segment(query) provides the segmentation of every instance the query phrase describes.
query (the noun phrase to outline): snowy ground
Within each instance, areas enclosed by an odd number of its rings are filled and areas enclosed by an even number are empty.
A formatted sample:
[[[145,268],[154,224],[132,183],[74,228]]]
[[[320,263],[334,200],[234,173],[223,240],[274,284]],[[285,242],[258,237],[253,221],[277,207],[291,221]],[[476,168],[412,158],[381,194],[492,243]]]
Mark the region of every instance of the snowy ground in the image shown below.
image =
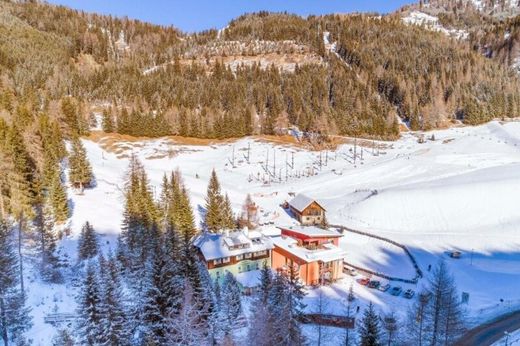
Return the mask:
[[[492,346],[520,346],[520,330],[513,332],[493,344]]]
[[[132,152],[140,157],[158,196],[163,174],[179,169],[190,192],[194,211],[198,221],[212,167],[216,170],[224,192],[228,192],[236,213],[249,192],[260,206],[262,221],[285,225],[294,222],[279,205],[290,198],[288,192],[302,192],[320,200],[326,206],[328,222],[381,235],[406,245],[418,260],[423,271],[444,257],[456,278],[459,289],[470,294],[468,309],[473,323],[516,308],[520,308],[520,212],[520,123],[492,123],[477,127],[455,128],[427,133],[428,137],[434,134],[436,140],[418,144],[415,135],[405,133],[399,141],[391,143],[383,150],[363,149],[363,161],[358,146],[355,164],[352,145],[343,145],[335,152],[321,153],[315,152],[246,139],[228,144],[205,146],[176,145],[167,139],[120,143],[112,152],[105,151],[97,142],[84,141],[98,184],[81,196],[68,192],[74,212],[70,222],[71,235],[62,242],[62,251],[69,255],[71,263],[75,262],[76,240],[82,225],[87,219],[102,236],[103,243],[114,247],[122,219],[123,183],[129,156]],[[61,285],[49,286],[41,284],[33,277],[29,287],[29,299],[32,306],[35,325],[30,334],[36,345],[47,345],[55,329],[43,323],[43,315],[53,311],[74,312],[74,287]],[[348,234],[341,242],[351,259],[360,263],[407,276],[413,275],[413,270],[402,254],[384,244]],[[310,309],[320,289],[327,295],[335,312],[339,312],[352,280],[360,307],[370,300],[383,311],[398,309],[404,312],[409,301],[361,286],[349,277],[334,285],[311,291],[306,299]],[[445,252],[455,249],[462,252],[462,259],[449,259]]]

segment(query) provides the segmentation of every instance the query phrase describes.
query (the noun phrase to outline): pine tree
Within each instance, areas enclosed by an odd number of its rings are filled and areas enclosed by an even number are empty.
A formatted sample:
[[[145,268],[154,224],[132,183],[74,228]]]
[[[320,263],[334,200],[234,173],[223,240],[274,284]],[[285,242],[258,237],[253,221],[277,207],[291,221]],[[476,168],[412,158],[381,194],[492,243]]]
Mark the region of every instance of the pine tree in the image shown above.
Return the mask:
[[[0,337],[4,344],[8,345],[10,341],[16,342],[23,340],[23,333],[29,329],[32,325],[29,314],[30,310],[25,307],[26,296],[23,291],[18,290],[18,265],[11,240],[11,235],[5,222],[0,219],[0,268],[2,268],[0,278]]]
[[[369,306],[365,309],[359,330],[358,332],[361,346],[377,346],[381,345],[381,335],[379,317],[376,313],[374,309],[373,304],[370,302]]]
[[[223,198],[220,191],[220,184],[217,177],[215,170],[213,168],[207,190],[206,201],[206,207],[205,224],[208,230],[212,232],[216,232],[221,230],[223,224],[222,215],[222,210]]]
[[[84,280],[78,298],[78,320],[77,331],[78,341],[84,345],[95,346],[101,343],[103,333],[102,326],[101,300],[100,283],[97,276],[95,268],[92,264],[88,264]]]
[[[72,139],[72,149],[71,153],[69,157],[69,179],[71,183],[75,185],[79,185],[81,190],[85,187],[89,187],[93,180],[93,175],[91,167],[86,154],[86,151],[78,136]]]
[[[98,254],[99,246],[97,236],[95,231],[88,221],[87,221],[82,228],[79,240],[78,241],[78,258],[80,261],[94,257]]]

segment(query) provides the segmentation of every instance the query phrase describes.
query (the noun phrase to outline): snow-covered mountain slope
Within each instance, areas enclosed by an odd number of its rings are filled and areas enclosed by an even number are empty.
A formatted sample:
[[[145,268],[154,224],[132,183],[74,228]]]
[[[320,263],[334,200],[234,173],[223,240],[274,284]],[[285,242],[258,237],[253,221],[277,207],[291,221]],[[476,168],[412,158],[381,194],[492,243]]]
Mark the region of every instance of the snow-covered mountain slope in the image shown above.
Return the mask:
[[[469,312],[474,317],[486,318],[520,304],[518,293],[520,289],[520,167],[520,123],[491,123],[477,127],[454,128],[427,133],[426,138],[434,135],[435,139],[419,145],[416,135],[409,133],[396,142],[377,143],[381,149],[344,144],[333,152],[322,152],[320,165],[320,153],[248,138],[229,143],[208,146],[180,145],[169,139],[117,142],[107,146],[98,141],[83,140],[96,178],[96,186],[79,196],[69,191],[73,213],[70,223],[71,235],[62,241],[62,251],[68,254],[72,265],[76,259],[76,241],[82,224],[89,220],[100,235],[104,247],[114,247],[121,227],[124,179],[130,154],[134,153],[141,159],[158,197],[163,174],[179,169],[190,192],[194,212],[199,222],[210,173],[215,168],[224,192],[229,194],[234,210],[238,213],[248,192],[261,208],[261,222],[285,225],[294,222],[279,205],[290,198],[289,192],[302,192],[320,200],[325,205],[329,222],[381,235],[408,245],[423,270],[445,257],[461,291],[470,293]],[[74,312],[76,288],[70,285],[43,285],[31,274],[32,281],[29,287],[29,302],[32,306],[35,325],[30,335],[37,345],[47,345],[54,332],[53,327],[43,324],[43,316],[51,311]],[[349,256],[357,256],[355,260],[370,263],[367,253],[372,253],[378,266],[394,266],[405,262],[393,257],[391,249],[353,237],[349,242],[348,235],[341,241]],[[396,309],[395,301],[383,293],[359,292],[360,297],[372,300],[382,309]],[[449,259],[444,252],[458,249],[464,254],[460,260]],[[410,276],[409,269],[401,268],[403,275]],[[405,312],[406,304],[400,304]]]
[[[415,10],[410,12],[402,18],[403,22],[410,25],[416,25],[423,26],[430,30],[440,32],[447,36],[452,37],[458,39],[466,39],[468,35],[467,31],[459,29],[452,29],[446,28],[439,22],[439,18],[420,11]]]

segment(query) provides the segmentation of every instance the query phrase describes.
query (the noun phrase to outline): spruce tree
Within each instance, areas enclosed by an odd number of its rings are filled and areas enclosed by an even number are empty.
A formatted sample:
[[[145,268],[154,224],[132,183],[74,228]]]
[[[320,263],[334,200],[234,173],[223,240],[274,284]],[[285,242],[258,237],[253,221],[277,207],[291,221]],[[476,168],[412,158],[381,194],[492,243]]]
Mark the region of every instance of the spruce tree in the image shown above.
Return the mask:
[[[57,238],[54,227],[55,226],[54,217],[48,199],[44,199],[43,204],[44,205],[37,208],[38,212],[37,214],[36,225],[39,239],[40,267],[40,271],[42,278],[46,281],[57,283],[61,281],[62,277],[59,270],[60,264],[59,258],[56,256]]]
[[[220,191],[220,184],[217,177],[215,170],[213,168],[207,190],[206,201],[206,208],[205,223],[206,227],[209,231],[214,232],[220,231],[223,225],[222,211],[223,207],[223,198]]]
[[[222,228],[227,229],[235,229],[236,227],[236,223],[231,204],[230,200],[227,194],[226,193],[224,200],[224,202],[222,208]]]
[[[79,137],[73,137],[72,142],[72,149],[71,153],[69,157],[69,181],[75,185],[79,185],[81,190],[85,187],[89,187],[93,180],[93,175],[91,167],[86,154],[86,151]]]
[[[381,329],[380,324],[379,317],[375,311],[372,303],[370,302],[369,306],[365,309],[361,323],[358,332],[361,346],[378,346],[382,345],[381,338]]]
[[[26,222],[34,216],[33,206],[35,202],[34,179],[35,169],[35,165],[27,151],[22,137],[15,125],[8,130],[6,135],[7,157],[11,165],[11,169],[7,171],[9,186],[9,202],[10,212],[15,218],[18,224],[18,242],[17,246],[19,261],[19,265],[20,285],[23,293],[24,287],[22,244],[25,227]]]
[[[26,296],[23,291],[18,289],[19,280],[18,263],[14,251],[11,238],[11,234],[6,223],[0,218],[0,266],[1,270],[0,281],[0,337],[6,346],[11,342],[23,341],[23,335],[32,325],[29,314],[30,310],[25,307]]]
[[[158,344],[164,344],[166,341],[168,325],[168,319],[175,315],[179,311],[182,298],[182,281],[170,257],[162,251],[160,247],[154,252],[149,268],[149,276],[147,280],[144,304],[143,306],[142,321],[147,337],[146,341]]]
[[[248,340],[254,345],[265,346],[270,345],[270,341],[269,337],[271,334],[271,319],[269,315],[268,304],[272,282],[272,274],[271,269],[267,266],[267,262],[264,262],[261,270],[259,292],[252,303],[251,308],[251,313],[252,317],[248,332]]]
[[[68,204],[67,193],[60,178],[59,174],[54,176],[50,190],[49,196],[52,206],[53,213],[56,223],[61,224],[67,220],[69,216],[69,209]]]
[[[226,323],[226,332],[229,333],[233,324],[236,320],[242,313],[241,297],[241,293],[239,285],[237,281],[231,272],[226,272],[222,285],[221,300],[221,307],[222,313]]]
[[[204,344],[208,344],[203,324],[203,320],[201,316],[201,310],[198,306],[194,295],[194,291],[189,282],[186,280],[183,287],[183,292],[180,311],[177,313],[172,313],[168,321],[166,341],[167,344],[176,345],[196,346]]]
[[[102,327],[101,298],[100,285],[95,268],[92,264],[88,264],[85,277],[82,283],[81,290],[78,296],[78,307],[77,334],[78,340],[82,345],[95,346],[101,344],[103,332]]]
[[[60,329],[55,336],[52,341],[52,346],[75,346],[76,344],[74,339],[70,332],[66,329]]]
[[[289,301],[291,314],[291,318],[289,321],[289,328],[288,332],[291,339],[295,342],[299,343],[303,342],[304,338],[301,331],[299,324],[299,319],[303,313],[306,306],[303,302],[303,299],[305,295],[304,287],[299,278],[296,268],[292,264],[289,268],[288,278],[287,282],[288,286]]]
[[[82,228],[79,240],[78,241],[78,258],[80,261],[94,257],[98,254],[99,246],[97,236],[95,231],[88,221],[87,221]]]
[[[127,321],[127,316],[124,304],[124,298],[117,265],[115,260],[110,253],[105,270],[105,280],[102,284],[102,292],[100,305],[101,325],[101,343],[104,345],[130,345],[130,327]]]
[[[102,127],[103,131],[107,133],[111,133],[114,132],[114,122],[110,110],[106,109],[103,111],[102,120]]]

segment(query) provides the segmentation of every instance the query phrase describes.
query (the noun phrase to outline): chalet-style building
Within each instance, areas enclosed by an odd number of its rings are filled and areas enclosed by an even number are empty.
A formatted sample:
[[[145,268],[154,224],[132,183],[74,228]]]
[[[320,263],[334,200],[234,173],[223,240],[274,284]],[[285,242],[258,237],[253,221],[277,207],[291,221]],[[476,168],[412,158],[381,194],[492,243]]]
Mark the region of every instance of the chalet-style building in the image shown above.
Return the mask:
[[[322,205],[315,200],[307,196],[302,194],[297,194],[288,204],[289,208],[299,222],[303,225],[319,225],[325,223],[325,214],[326,210]]]
[[[281,231],[281,235],[277,237],[273,237],[274,247],[272,254],[272,268],[276,270],[283,271],[287,270],[290,266],[294,266],[302,282],[307,285],[319,285],[336,281],[342,276],[343,260],[346,254],[339,246],[339,238],[343,236],[337,232],[312,226],[291,226],[289,227],[279,227]]]
[[[252,289],[259,284],[260,271],[265,261],[269,267],[271,264],[271,252],[273,248],[273,243],[270,237],[266,237],[257,231],[250,231],[246,229],[235,231],[225,231],[221,234],[209,233],[204,233],[198,236],[194,241],[194,246],[198,249],[200,257],[206,265],[210,275],[213,280],[222,280],[226,272],[231,272],[237,280],[245,293],[250,293]]]

